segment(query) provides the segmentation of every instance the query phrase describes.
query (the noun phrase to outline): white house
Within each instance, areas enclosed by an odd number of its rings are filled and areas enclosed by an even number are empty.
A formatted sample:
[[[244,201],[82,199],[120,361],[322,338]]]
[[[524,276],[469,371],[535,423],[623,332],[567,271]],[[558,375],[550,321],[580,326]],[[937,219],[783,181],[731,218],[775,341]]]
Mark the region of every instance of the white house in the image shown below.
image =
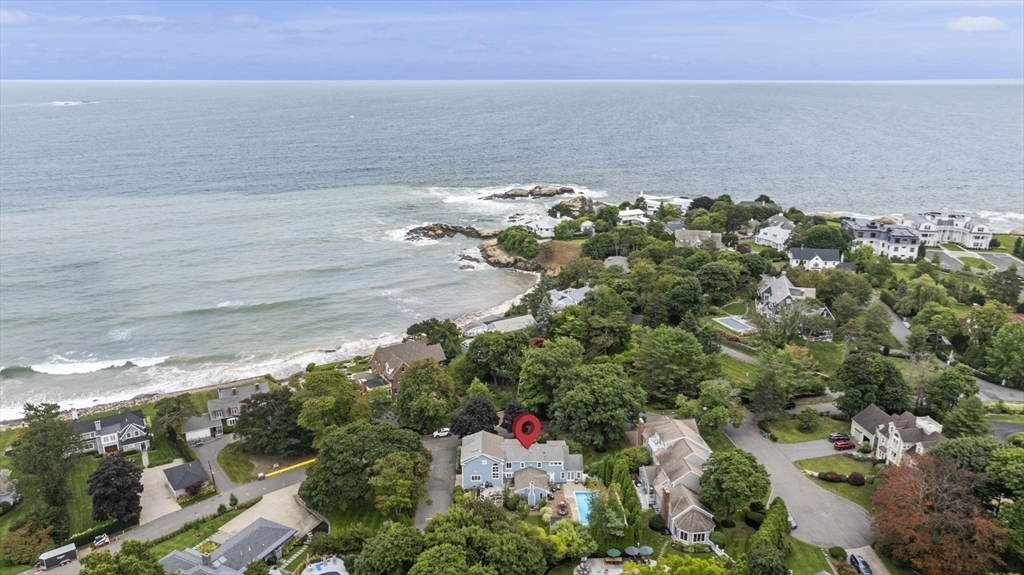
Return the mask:
[[[641,468],[639,472],[642,493],[646,495],[648,504],[661,514],[674,539],[687,544],[699,543],[710,544],[710,535],[715,526],[713,513],[699,502],[698,496],[703,468],[712,451],[700,435],[694,419],[681,420],[672,418],[664,418],[649,424],[641,423],[638,432],[652,457],[652,464]]]
[[[763,245],[781,251],[785,249],[785,245],[795,226],[796,225],[781,214],[776,214],[766,220],[759,230],[754,240],[754,244]]]
[[[554,228],[561,222],[569,220],[569,218],[554,218],[546,216],[540,216],[538,218],[526,221],[520,225],[541,237],[553,237],[554,233]]]
[[[149,449],[151,437],[146,430],[145,417],[141,411],[125,410],[119,413],[93,420],[79,421],[75,412],[73,418],[72,426],[79,435],[82,442],[81,447],[82,451],[92,451],[100,454],[121,451],[145,451]]]
[[[901,465],[905,454],[918,454],[947,439],[941,434],[942,425],[929,417],[918,417],[907,411],[900,415],[889,415],[873,404],[852,417],[850,438],[858,443],[869,442],[876,452],[875,459],[884,460],[890,465]]]
[[[853,246],[867,245],[871,247],[876,255],[894,258],[916,258],[918,252],[919,242],[917,232],[913,229],[904,225],[898,225],[884,224],[861,218],[844,218],[842,222],[842,228],[850,230],[854,233]]]
[[[856,270],[855,265],[845,263],[842,253],[838,250],[830,249],[793,248],[789,250],[788,255],[791,267],[799,267],[805,270],[817,270],[834,269],[838,267]]]
[[[467,353],[473,338],[483,333],[492,332],[500,332],[505,333],[519,331],[537,324],[532,314],[527,314],[522,316],[509,317],[485,322],[479,325],[469,329],[465,332],[469,339],[461,341],[461,348],[463,353]]]
[[[645,212],[643,210],[635,209],[628,209],[624,210],[620,210],[619,213],[620,222],[625,225],[629,225],[646,226],[650,220],[645,216]]]
[[[526,497],[531,507],[551,493],[551,485],[583,480],[583,462],[581,454],[571,454],[565,441],[549,441],[545,443],[535,443],[527,450],[515,439],[506,439],[493,433],[482,431],[462,438],[460,460],[462,468],[462,488],[467,489],[502,485],[510,482],[515,492]]]
[[[915,230],[920,238],[920,242],[927,246],[937,246],[942,243],[955,243],[970,248],[987,249],[992,239],[993,233],[990,225],[983,220],[962,214],[933,212],[918,214],[905,215],[900,221],[901,224]]]
[[[692,200],[688,198],[665,196],[653,196],[647,195],[642,192],[639,195],[644,198],[647,206],[647,213],[653,215],[655,214],[662,204],[668,204],[677,208],[680,214],[685,214],[688,210]]]

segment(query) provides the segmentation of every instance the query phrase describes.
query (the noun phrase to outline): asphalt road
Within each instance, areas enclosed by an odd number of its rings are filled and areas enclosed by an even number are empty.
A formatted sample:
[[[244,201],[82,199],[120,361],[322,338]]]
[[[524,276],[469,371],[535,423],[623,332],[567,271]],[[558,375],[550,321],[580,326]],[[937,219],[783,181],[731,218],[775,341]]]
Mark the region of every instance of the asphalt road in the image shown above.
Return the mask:
[[[825,439],[789,444],[775,444],[776,448],[792,462],[812,458],[822,457],[830,455],[834,455],[843,452],[835,450],[833,444]]]
[[[939,254],[940,263],[940,267],[947,269],[962,270],[963,266],[961,262],[946,252],[934,250],[927,250],[927,258],[931,259],[935,254]]]
[[[207,438],[203,440],[203,445],[192,448],[201,463],[208,473],[212,473],[212,477],[218,489],[223,492],[229,492],[237,487],[237,484],[233,483],[217,462],[217,456],[221,450],[231,442],[231,435],[223,435],[215,438]]]
[[[748,417],[743,426],[736,428],[729,427],[724,431],[737,447],[753,454],[766,468],[770,474],[774,497],[782,497],[799,527],[791,533],[796,538],[820,547],[841,546],[845,548],[858,548],[872,544],[874,540],[869,513],[857,504],[836,495],[815,484],[798,470],[776,444],[761,436],[757,428]]]
[[[1002,441],[1006,439],[1006,437],[1013,433],[1024,432],[1024,425],[1016,423],[992,422],[990,420],[989,425],[993,431],[996,439]]]
[[[422,440],[423,445],[432,453],[432,459],[430,469],[430,477],[425,486],[429,501],[421,500],[418,505],[414,520],[414,526],[422,530],[430,519],[445,512],[452,505],[452,492],[454,487],[456,463],[455,459],[458,446],[460,442],[459,437],[434,438],[426,435]]]

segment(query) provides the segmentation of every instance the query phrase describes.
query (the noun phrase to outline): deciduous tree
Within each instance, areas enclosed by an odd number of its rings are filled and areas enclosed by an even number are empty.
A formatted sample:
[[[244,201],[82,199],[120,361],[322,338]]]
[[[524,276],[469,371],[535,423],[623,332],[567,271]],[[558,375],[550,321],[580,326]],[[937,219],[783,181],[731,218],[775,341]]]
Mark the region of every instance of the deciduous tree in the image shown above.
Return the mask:
[[[522,332],[514,332],[504,333],[496,332],[486,332],[474,338],[470,344],[466,355],[468,360],[482,372],[491,376],[493,383],[518,381],[519,373],[523,360],[523,356],[529,342],[527,335]]]
[[[501,421],[501,427],[507,431],[512,432],[514,421],[518,416],[530,412],[520,402],[515,399],[512,399],[506,404]]]
[[[154,405],[156,416],[154,427],[155,431],[162,433],[173,438],[177,433],[176,426],[182,419],[198,415],[199,412],[192,400],[191,394],[185,393],[161,398]]]
[[[956,406],[961,399],[975,395],[980,389],[970,368],[960,363],[943,370],[930,387],[926,395],[929,408],[935,414],[939,420],[943,421],[945,414]]]
[[[83,575],[163,575],[164,571],[163,567],[157,558],[153,557],[150,544],[139,541],[129,540],[123,543],[119,551],[113,554],[106,550],[91,553],[81,558],[82,568],[80,572]]]
[[[1018,273],[1017,264],[1011,263],[1006,270],[989,274],[985,282],[986,291],[989,298],[1000,302],[1010,306],[1015,306],[1019,300],[1021,291],[1024,290],[1024,279]]]
[[[836,404],[840,410],[851,416],[873,403],[887,413],[900,413],[908,409],[910,389],[898,368],[889,359],[879,355],[858,352],[849,355],[841,364],[836,374],[834,388],[843,391],[843,395],[837,399]]]
[[[717,513],[726,515],[723,523],[730,521],[733,511],[752,501],[767,497],[770,487],[769,475],[764,466],[757,462],[752,454],[739,450],[714,452],[706,463],[703,474],[700,479],[699,499]]]
[[[480,396],[470,399],[463,411],[453,418],[451,424],[451,433],[463,437],[482,431],[493,432],[499,421],[496,411],[490,399],[485,396]]]
[[[985,418],[985,412],[980,399],[972,395],[961,400],[950,410],[943,415],[943,434],[950,438],[987,435],[993,433]]]
[[[89,476],[87,492],[92,498],[92,521],[103,521],[110,517],[126,524],[140,515],[142,508],[140,501],[143,488],[141,479],[143,471],[125,458],[121,452],[114,452],[104,457],[95,471]]]
[[[38,405],[26,404],[24,408],[26,428],[20,439],[14,454],[14,462],[17,469],[32,477],[32,481],[38,488],[43,500],[53,507],[62,507],[69,501],[70,495],[68,479],[72,469],[77,464],[77,459],[74,455],[79,444],[79,437],[68,420],[59,419],[59,408],[57,404],[44,403]]]
[[[293,398],[292,392],[285,388],[277,388],[265,393],[255,394],[242,401],[242,408],[235,430],[236,434],[243,438],[242,449],[247,452],[278,456],[290,456],[309,452],[314,436],[297,422],[302,407]]]
[[[898,313],[904,316],[914,316],[930,301],[946,307],[949,298],[945,289],[928,276],[922,276],[912,280],[907,284],[906,293],[902,298],[898,300],[894,309]]]
[[[1019,388],[1024,387],[1024,324],[1017,322],[1009,322],[1001,327],[993,340],[988,352],[988,368],[1004,378],[1009,385]]]
[[[572,370],[567,382],[559,387],[559,393],[554,397],[550,411],[553,427],[583,444],[601,446],[622,436],[624,426],[636,422],[644,406],[646,398],[644,391],[627,377],[621,366],[614,364],[582,365]]]
[[[644,328],[637,332],[638,343],[634,364],[634,377],[647,393],[649,399],[654,403],[668,405],[681,393],[694,397],[698,395],[698,384],[704,379],[707,360],[697,339],[690,333],[677,328],[664,326],[656,328]]]
[[[924,575],[955,573],[969,575],[986,573],[996,565],[1006,540],[1007,532],[993,521],[982,516],[977,493],[984,481],[984,476],[957,467],[955,462],[925,454],[915,459],[915,465],[889,466],[878,475],[876,491],[873,497],[875,533],[879,545],[899,562],[908,564]]]
[[[992,451],[990,455],[986,470],[992,483],[1004,493],[1017,500],[1024,500],[1024,448],[1018,447],[1009,447]]]
[[[447,422],[448,414],[457,406],[454,384],[449,375],[432,359],[425,359],[410,364],[400,382],[397,400],[394,409],[395,415],[402,424],[421,433],[426,433],[443,426]]]
[[[406,575],[415,563],[417,558],[423,550],[424,546],[422,533],[416,528],[398,523],[386,522],[382,527],[380,532],[366,543],[362,551],[354,561],[354,572],[360,575]]]
[[[397,520],[403,513],[414,512],[419,501],[425,493],[424,484],[430,473],[428,458],[422,453],[392,452],[377,460],[369,470],[369,482],[376,506],[382,513],[394,515]]]
[[[730,299],[736,286],[737,275],[733,268],[723,262],[711,262],[701,267],[697,272],[697,277],[704,292],[710,297],[711,301],[717,305],[724,303]]]
[[[414,337],[426,336],[428,345],[440,344],[444,352],[446,359],[451,360],[460,353],[461,332],[457,325],[450,320],[440,320],[436,318],[431,318],[426,320],[412,324],[407,330],[407,335]]]
[[[545,414],[556,389],[565,379],[570,371],[583,363],[584,346],[574,339],[566,337],[559,337],[547,340],[541,348],[528,349],[520,373],[517,398],[525,407],[537,414]]]
[[[991,453],[999,449],[1007,447],[1007,444],[1003,443],[992,437],[980,436],[967,436],[952,439],[942,442],[930,449],[928,453],[936,457],[941,457],[955,461],[961,467],[976,472],[985,472]]]

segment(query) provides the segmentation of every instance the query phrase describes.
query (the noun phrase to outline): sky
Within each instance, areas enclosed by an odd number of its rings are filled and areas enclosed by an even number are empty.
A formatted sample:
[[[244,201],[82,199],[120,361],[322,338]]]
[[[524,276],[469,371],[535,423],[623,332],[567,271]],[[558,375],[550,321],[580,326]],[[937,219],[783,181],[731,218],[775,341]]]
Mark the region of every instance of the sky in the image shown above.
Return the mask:
[[[423,79],[843,80],[1003,79],[1024,77],[1024,0],[846,2],[842,1],[674,2],[139,2],[35,2],[1,0],[0,5],[0,79],[386,80]]]

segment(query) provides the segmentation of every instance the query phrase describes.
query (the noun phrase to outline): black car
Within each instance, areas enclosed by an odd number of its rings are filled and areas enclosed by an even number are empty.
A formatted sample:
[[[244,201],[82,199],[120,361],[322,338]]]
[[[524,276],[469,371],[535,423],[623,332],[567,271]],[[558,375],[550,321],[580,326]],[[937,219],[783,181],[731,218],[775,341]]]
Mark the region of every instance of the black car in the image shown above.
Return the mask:
[[[796,405],[794,401],[790,400],[786,404],[784,409],[788,409],[787,410],[796,408]]]
[[[840,433],[832,433],[828,436],[828,440],[831,442],[842,440],[849,440],[849,438],[846,434]]]
[[[853,566],[856,571],[862,575],[874,575],[868,564],[862,555],[855,553],[850,555],[849,559],[849,563]]]

